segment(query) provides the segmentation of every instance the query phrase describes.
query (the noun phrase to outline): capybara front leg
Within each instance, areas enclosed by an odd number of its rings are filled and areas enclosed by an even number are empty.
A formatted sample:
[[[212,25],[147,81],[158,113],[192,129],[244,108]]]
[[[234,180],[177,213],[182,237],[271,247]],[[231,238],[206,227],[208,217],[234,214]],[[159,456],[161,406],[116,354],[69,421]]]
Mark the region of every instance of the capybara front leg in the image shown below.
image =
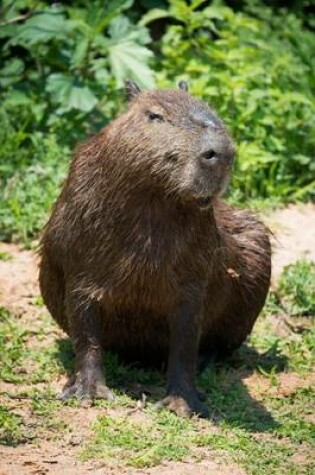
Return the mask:
[[[170,343],[167,376],[167,382],[166,395],[164,399],[158,403],[158,407],[166,407],[179,415],[186,416],[193,413],[203,417],[209,417],[208,408],[201,400],[200,393],[195,386],[196,368],[201,326],[200,315],[200,310],[197,306],[187,303],[182,305],[179,311],[170,322]]]
[[[71,397],[76,397],[80,399],[86,399],[93,400],[99,398],[112,400],[114,397],[112,391],[107,387],[102,368],[103,351],[102,347],[103,325],[102,317],[98,303],[91,301],[82,303],[78,302],[73,302],[71,298],[67,303],[67,311],[69,322],[70,334],[74,345],[75,353],[75,373],[63,390],[62,399],[67,399]]]

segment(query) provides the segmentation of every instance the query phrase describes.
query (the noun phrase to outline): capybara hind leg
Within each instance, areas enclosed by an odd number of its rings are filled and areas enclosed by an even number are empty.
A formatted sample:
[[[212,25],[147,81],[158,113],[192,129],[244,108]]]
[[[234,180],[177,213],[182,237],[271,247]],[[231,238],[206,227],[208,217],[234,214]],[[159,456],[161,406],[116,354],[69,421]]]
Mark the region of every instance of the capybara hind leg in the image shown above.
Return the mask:
[[[221,266],[219,283],[214,287],[213,282],[209,288],[208,297],[206,304],[204,329],[201,341],[200,353],[216,359],[228,356],[244,342],[250,333],[263,307],[267,297],[270,285],[271,263],[271,251],[268,231],[263,224],[258,221],[248,212],[233,210],[233,216],[236,224],[226,235],[227,240],[225,261],[223,266]]]
[[[67,312],[69,320],[70,333],[75,349],[75,375],[69,381],[65,387],[61,396],[63,400],[72,397],[76,397],[80,399],[88,399],[93,400],[98,398],[105,399],[114,399],[113,394],[106,384],[102,369],[102,362],[103,352],[101,342],[103,328],[101,312],[98,304],[92,301],[82,303],[68,298],[67,307]]]
[[[64,299],[65,291],[64,276],[62,271],[58,266],[53,263],[49,257],[43,256],[40,264],[39,275],[39,281],[41,293],[45,304],[52,316],[65,332],[69,334],[68,322],[64,310]]]
[[[263,307],[268,292],[269,282],[268,276],[264,285],[253,286],[250,290],[248,285],[242,287],[240,285],[231,289],[230,298],[226,297],[226,304],[220,313],[214,316],[209,313],[208,320],[210,323],[201,338],[200,351],[200,358],[203,367],[216,361],[224,359],[229,356],[246,341],[252,330],[256,320]]]

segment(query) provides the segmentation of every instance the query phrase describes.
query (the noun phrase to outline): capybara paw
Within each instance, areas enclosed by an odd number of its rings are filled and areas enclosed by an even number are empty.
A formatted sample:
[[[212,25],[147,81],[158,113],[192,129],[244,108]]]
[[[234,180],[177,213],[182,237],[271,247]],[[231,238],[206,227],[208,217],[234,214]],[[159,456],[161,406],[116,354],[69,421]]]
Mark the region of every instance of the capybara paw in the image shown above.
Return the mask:
[[[108,388],[104,382],[100,381],[95,382],[91,384],[84,383],[80,378],[77,378],[73,384],[66,385],[61,394],[61,399],[66,400],[72,398],[76,398],[80,400],[89,401],[93,401],[96,399],[101,399],[114,400],[114,395],[112,391]]]
[[[209,412],[207,406],[201,402],[199,398],[197,397],[187,399],[179,396],[173,395],[168,395],[154,406],[158,409],[162,408],[166,408],[180,416],[185,417],[191,416],[194,414],[200,417],[205,418],[209,417]]]

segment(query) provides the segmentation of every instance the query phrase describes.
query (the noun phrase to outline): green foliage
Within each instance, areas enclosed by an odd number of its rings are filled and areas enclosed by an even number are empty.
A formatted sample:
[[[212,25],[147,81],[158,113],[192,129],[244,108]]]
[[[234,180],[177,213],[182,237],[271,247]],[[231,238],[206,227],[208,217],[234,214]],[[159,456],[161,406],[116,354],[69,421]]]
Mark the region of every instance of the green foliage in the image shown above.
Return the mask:
[[[72,6],[27,0],[15,2],[5,1],[3,7],[0,34],[2,50],[0,61],[0,99],[2,104],[0,115],[2,126],[0,132],[0,239],[21,238],[25,241],[37,234],[44,222],[48,212],[59,191],[69,160],[69,147],[108,121],[118,109],[122,99],[119,90],[125,77],[132,77],[144,87],[154,87],[153,74],[147,63],[154,54],[145,46],[151,41],[146,27],[134,24],[124,13],[132,4],[132,0],[112,0],[106,3],[97,0],[83,8],[82,2],[73,2]],[[17,21],[21,15],[24,21]]]
[[[49,116],[44,119],[50,123],[56,121],[55,114],[60,115],[71,111],[70,119],[77,117],[78,112],[88,113],[94,109],[105,115],[108,111],[108,106],[102,99],[104,95],[109,93],[114,85],[121,88],[125,75],[135,78],[143,87],[152,87],[154,84],[152,71],[147,64],[153,53],[145,46],[150,40],[146,27],[135,25],[122,13],[134,3],[129,0],[111,0],[104,9],[103,2],[96,0],[83,8],[78,1],[72,6],[57,4],[50,6],[44,1],[34,10],[29,10],[30,14],[23,23],[9,21],[23,8],[32,8],[33,1],[16,2],[4,2],[7,6],[1,36],[4,41],[3,48],[3,64],[0,74],[0,84],[7,87],[7,99],[10,99],[12,91],[18,90],[26,101],[33,95],[37,102],[42,102],[43,110]],[[14,57],[19,52],[19,58]]]
[[[314,91],[315,85],[313,73],[315,66],[313,51],[315,47],[315,36],[310,32],[302,29],[301,21],[287,12],[276,14],[269,8],[253,8],[246,11],[233,12],[230,8],[214,4],[203,9],[198,8],[206,2],[198,1],[190,3],[181,0],[171,0],[169,14],[178,24],[169,26],[161,44],[162,57],[159,78],[161,84],[171,84],[182,77],[191,81],[191,92],[211,102],[227,123],[238,146],[238,157],[233,185],[237,196],[241,198],[280,196],[284,198],[305,198],[315,194],[314,171],[315,124],[313,119],[315,111]]]
[[[0,12],[0,122],[0,239],[22,239],[26,242],[37,235],[58,192],[68,165],[70,153],[76,143],[108,123],[122,109],[123,99],[121,88],[126,77],[133,78],[144,88],[153,87],[156,81],[162,87],[173,87],[178,79],[189,79],[192,93],[213,104],[232,132],[238,149],[231,199],[239,203],[248,198],[268,198],[286,200],[307,199],[314,196],[314,154],[315,140],[314,111],[314,64],[315,35],[303,25],[311,27],[311,21],[303,8],[293,5],[291,13],[285,10],[273,10],[256,1],[241,2],[234,10],[221,1],[155,0],[118,0],[85,2],[80,1],[52,3],[44,0],[3,0]]]
[[[21,238],[25,241],[41,229],[53,202],[59,193],[60,185],[65,175],[69,154],[68,146],[58,144],[57,136],[52,133],[46,136],[41,132],[28,132],[24,129],[16,130],[10,122],[6,121],[7,115],[2,115],[3,119],[0,131],[0,141],[5,146],[0,148],[0,239]]]
[[[0,376],[1,380],[11,382],[18,381],[19,379],[17,367],[21,364],[25,356],[24,339],[26,332],[12,322],[10,313],[0,306],[0,351],[1,357],[0,361],[1,363]]]
[[[283,306],[290,315],[310,315],[315,316],[315,263],[310,261],[301,260],[286,267],[279,281],[278,295]]]
[[[19,442],[21,438],[20,423],[21,418],[17,415],[8,410],[5,406],[0,405],[0,444],[7,445],[15,445]]]

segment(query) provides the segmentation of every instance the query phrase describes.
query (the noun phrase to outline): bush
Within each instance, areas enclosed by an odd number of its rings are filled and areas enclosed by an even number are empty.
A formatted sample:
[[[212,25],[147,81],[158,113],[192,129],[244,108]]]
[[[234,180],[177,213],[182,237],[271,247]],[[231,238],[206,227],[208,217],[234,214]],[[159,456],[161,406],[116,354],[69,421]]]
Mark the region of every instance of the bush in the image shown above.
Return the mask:
[[[114,0],[108,2],[105,10],[103,1],[95,1],[85,7],[78,1],[72,6],[27,0],[15,2],[5,1],[3,9],[3,25],[0,31],[2,54],[0,61],[0,84],[2,88],[0,98],[2,102],[0,140],[0,216],[1,222],[0,239],[28,239],[35,236],[43,224],[46,215],[59,191],[61,182],[65,174],[69,157],[69,150],[78,141],[110,120],[120,107],[123,99],[120,90],[125,76],[133,77],[144,87],[154,87],[153,73],[146,62],[154,55],[145,45],[151,40],[145,26],[133,25],[123,12],[132,5],[132,1]],[[22,14],[24,21],[17,20]]]
[[[204,2],[193,2],[190,8],[184,0],[171,1],[169,14],[177,23],[168,27],[161,43],[162,58],[158,76],[161,84],[173,84],[179,79],[190,79],[192,93],[210,101],[227,123],[238,146],[238,158],[233,185],[239,198],[268,197],[279,197],[286,199],[308,198],[315,193],[314,171],[315,125],[314,121],[315,107],[314,97],[315,87],[313,72],[315,68],[314,52],[315,46],[315,36],[309,31],[304,31],[300,20],[287,12],[276,14],[269,8],[254,8],[237,13],[226,7],[209,6],[202,10],[195,8]]]
[[[105,3],[100,0],[51,3],[47,1],[19,0],[15,2],[3,0],[0,14],[0,99],[1,103],[0,158],[0,239],[26,239],[35,237],[58,191],[74,144],[110,121],[122,108],[124,99],[121,90],[124,78],[132,77],[143,87],[154,87],[155,80],[162,87],[173,86],[180,79],[188,79],[191,84],[191,92],[212,104],[227,123],[238,146],[238,156],[232,188],[232,200],[240,202],[248,198],[263,197],[286,200],[306,199],[315,195],[314,169],[315,127],[313,119],[315,110],[313,81],[315,36],[302,25],[303,20],[311,27],[311,22],[303,17],[303,8],[296,8],[296,14],[263,7],[261,2],[241,2],[237,11],[220,2],[173,0],[168,3],[163,0],[111,0]]]

